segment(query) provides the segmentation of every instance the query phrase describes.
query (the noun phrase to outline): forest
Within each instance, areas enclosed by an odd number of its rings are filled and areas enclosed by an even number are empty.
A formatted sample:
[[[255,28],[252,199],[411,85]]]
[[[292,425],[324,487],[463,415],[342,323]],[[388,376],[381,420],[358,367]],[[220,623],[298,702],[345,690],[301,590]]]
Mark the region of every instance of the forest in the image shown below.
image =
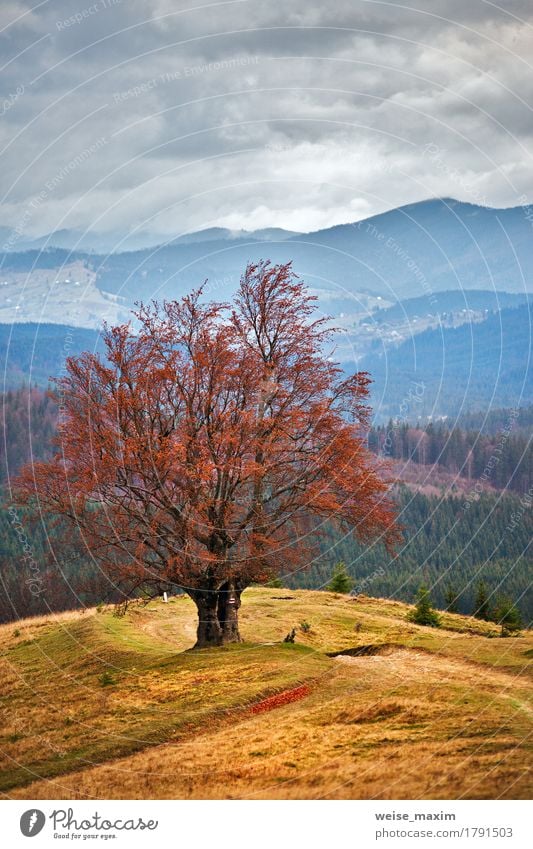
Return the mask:
[[[355,592],[412,602],[420,585],[430,586],[433,599],[437,607],[445,609],[447,590],[452,589],[458,600],[458,610],[463,613],[472,613],[477,584],[481,579],[488,586],[491,604],[502,594],[516,601],[526,624],[533,618],[533,600],[529,588],[532,563],[533,518],[531,512],[532,497],[511,495],[483,494],[467,508],[465,498],[430,496],[414,492],[400,484],[396,491],[400,522],[403,526],[404,542],[391,558],[382,545],[362,546],[348,534],[343,535],[329,526],[320,530],[321,553],[307,570],[283,576],[284,583],[290,587],[311,589],[324,588],[329,582],[334,564],[343,561],[353,581]]]
[[[482,412],[466,412],[460,415],[456,420],[456,424],[466,430],[473,430],[485,434],[495,434],[503,430],[509,425],[510,415],[510,408],[495,408]],[[513,414],[513,434],[520,433],[530,434],[533,429],[533,405],[516,408]]]
[[[429,467],[435,465],[465,480],[478,481],[500,490],[506,489],[522,494],[530,492],[533,485],[533,446],[531,438],[531,426],[525,424],[530,421],[532,407],[525,411],[511,410],[502,411],[498,419],[498,427],[492,427],[489,433],[458,427],[448,428],[445,423],[430,423],[424,427],[413,427],[406,423],[390,421],[387,425],[372,428],[368,436],[369,447],[378,455],[397,460],[410,461]],[[482,423],[481,418],[472,416],[471,420],[479,427]]]
[[[420,585],[428,585],[437,608],[445,609],[447,592],[452,589],[458,600],[458,611],[472,613],[478,581],[483,580],[488,589],[489,601],[494,604],[499,596],[506,595],[516,600],[525,624],[533,619],[533,599],[527,594],[532,566],[531,541],[533,534],[531,499],[484,494],[467,509],[463,498],[427,496],[399,485],[395,494],[404,538],[394,557],[389,556],[382,545],[364,546],[350,535],[341,533],[330,524],[315,531],[320,551],[315,558],[300,569],[281,572],[281,583],[289,588],[324,589],[329,582],[335,565],[341,560],[345,563],[357,593],[412,602]],[[0,600],[0,622],[12,621],[27,616],[121,600],[121,593],[108,580],[87,554],[82,543],[68,542],[62,522],[48,520],[45,525],[36,517],[7,506],[0,510],[0,578],[2,585]]]

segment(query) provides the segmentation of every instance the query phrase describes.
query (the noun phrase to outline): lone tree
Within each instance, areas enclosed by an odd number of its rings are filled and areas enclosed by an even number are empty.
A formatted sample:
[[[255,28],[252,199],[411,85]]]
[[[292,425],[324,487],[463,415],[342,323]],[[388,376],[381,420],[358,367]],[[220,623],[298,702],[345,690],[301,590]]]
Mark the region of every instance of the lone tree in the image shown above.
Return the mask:
[[[417,624],[433,627],[440,627],[440,618],[433,606],[429,591],[423,584],[419,589],[417,595],[417,599],[415,608],[408,616],[409,620]]]
[[[247,266],[232,306],[203,302],[201,288],[178,301],[141,305],[135,315],[138,323],[105,328],[106,359],[89,353],[67,359],[66,374],[55,381],[55,397],[61,409],[57,451],[53,459],[25,468],[19,478],[16,492],[21,503],[37,503],[41,511],[68,518],[108,577],[127,595],[149,588],[153,593],[180,586],[196,603],[199,619],[196,648],[240,640],[238,622],[241,593],[251,582],[265,582],[292,564],[301,565],[306,554],[304,544],[318,537],[320,522],[338,522],[365,542],[380,538],[391,549],[398,538],[394,510],[375,460],[365,447],[364,430],[368,420],[368,374],[359,372],[347,378],[326,353],[329,332],[325,319],[313,318],[315,301],[288,265],[273,266],[263,262]]]
[[[328,590],[337,593],[349,593],[353,585],[353,581],[348,573],[344,562],[340,561],[334,568],[332,577],[327,587]]]

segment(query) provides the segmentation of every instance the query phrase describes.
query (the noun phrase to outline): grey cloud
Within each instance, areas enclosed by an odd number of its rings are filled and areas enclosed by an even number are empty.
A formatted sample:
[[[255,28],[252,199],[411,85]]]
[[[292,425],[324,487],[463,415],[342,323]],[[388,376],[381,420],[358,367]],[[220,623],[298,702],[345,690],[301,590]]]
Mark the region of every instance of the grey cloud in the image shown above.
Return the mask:
[[[531,137],[531,6],[528,0],[511,0],[503,10],[481,0],[418,0],[417,9],[403,9],[401,3],[337,1],[334,5],[292,0],[282,6],[251,0],[188,10],[168,0],[153,3],[79,0],[77,9],[70,0],[53,0],[6,29],[0,41],[4,63],[4,103],[0,125],[2,167],[0,225],[12,226],[49,182],[55,182],[24,225],[30,235],[60,226],[129,229],[150,218],[152,228],[165,235],[213,224],[233,226],[283,226],[305,230],[353,219],[436,194],[471,200],[482,197],[492,205],[512,205],[533,192]],[[19,1],[3,13],[12,19],[26,7]],[[441,151],[437,156],[424,153],[429,144]]]

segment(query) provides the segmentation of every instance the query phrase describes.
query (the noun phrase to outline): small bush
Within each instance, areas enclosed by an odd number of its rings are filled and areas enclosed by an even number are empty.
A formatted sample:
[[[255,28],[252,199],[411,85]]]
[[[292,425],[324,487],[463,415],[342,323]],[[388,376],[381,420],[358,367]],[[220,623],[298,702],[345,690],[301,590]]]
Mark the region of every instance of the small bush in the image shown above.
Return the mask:
[[[13,733],[8,736],[8,741],[12,743],[15,743],[22,739],[23,739],[23,735],[20,733]]]
[[[300,624],[300,630],[304,633],[309,633],[311,630],[311,624],[306,621],[302,621]]]
[[[110,673],[106,671],[99,677],[99,682],[102,687],[111,686],[116,683],[114,678]]]
[[[116,603],[113,609],[113,616],[120,618],[125,616],[127,612],[129,599],[127,599],[122,602]]]
[[[21,632],[20,631],[19,629],[15,629],[13,633],[13,637],[17,638],[19,637]]]
[[[480,580],[477,585],[474,603],[473,617],[486,621],[490,621],[492,617],[490,606],[487,586],[483,580]]]
[[[446,589],[445,594],[446,610],[451,613],[459,613],[459,595],[455,588],[451,585],[448,585]]]

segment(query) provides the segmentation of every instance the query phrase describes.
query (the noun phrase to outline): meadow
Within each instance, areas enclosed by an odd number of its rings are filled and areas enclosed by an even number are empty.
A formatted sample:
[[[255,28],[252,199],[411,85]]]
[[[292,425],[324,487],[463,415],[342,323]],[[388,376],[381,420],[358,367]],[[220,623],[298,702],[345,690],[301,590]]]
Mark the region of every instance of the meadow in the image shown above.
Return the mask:
[[[326,592],[252,587],[244,592],[241,613],[242,644],[190,652],[196,628],[194,604],[185,596],[133,605],[119,618],[110,607],[45,616],[0,626],[1,736],[0,790],[5,798],[139,798],[402,799],[527,798],[531,791],[531,680],[528,670],[533,652],[533,636],[528,631],[502,640],[497,626],[457,614],[442,613],[442,628],[419,627],[407,620],[409,605],[389,600],[339,595]],[[283,638],[294,626],[296,643],[283,643]]]

